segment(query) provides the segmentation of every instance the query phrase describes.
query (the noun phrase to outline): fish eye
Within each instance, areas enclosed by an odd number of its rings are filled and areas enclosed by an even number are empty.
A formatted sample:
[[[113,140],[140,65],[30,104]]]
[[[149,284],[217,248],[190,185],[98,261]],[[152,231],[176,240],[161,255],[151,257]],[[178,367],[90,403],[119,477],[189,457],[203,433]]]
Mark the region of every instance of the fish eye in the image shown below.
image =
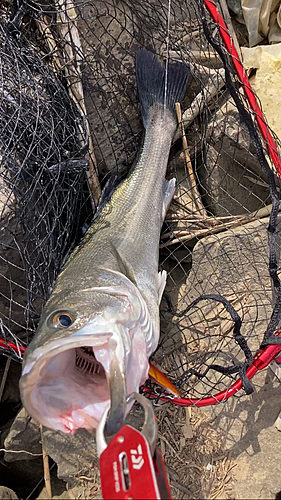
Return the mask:
[[[61,328],[66,328],[70,326],[71,326],[74,321],[73,317],[67,312],[63,311],[57,313],[53,316],[52,321],[53,326]]]

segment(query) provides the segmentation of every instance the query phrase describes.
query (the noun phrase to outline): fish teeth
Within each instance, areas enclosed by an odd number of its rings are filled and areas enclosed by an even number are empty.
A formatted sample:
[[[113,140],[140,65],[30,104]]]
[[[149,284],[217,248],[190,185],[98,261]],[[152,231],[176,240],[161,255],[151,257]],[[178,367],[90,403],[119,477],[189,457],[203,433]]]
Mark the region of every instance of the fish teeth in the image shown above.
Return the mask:
[[[87,372],[91,373],[91,364],[89,362],[85,360],[85,362],[83,368],[83,373],[86,373]]]
[[[83,374],[100,374],[103,369],[102,365],[95,359],[93,351],[90,348],[84,347],[80,348],[76,348],[76,357],[75,364],[77,369]]]

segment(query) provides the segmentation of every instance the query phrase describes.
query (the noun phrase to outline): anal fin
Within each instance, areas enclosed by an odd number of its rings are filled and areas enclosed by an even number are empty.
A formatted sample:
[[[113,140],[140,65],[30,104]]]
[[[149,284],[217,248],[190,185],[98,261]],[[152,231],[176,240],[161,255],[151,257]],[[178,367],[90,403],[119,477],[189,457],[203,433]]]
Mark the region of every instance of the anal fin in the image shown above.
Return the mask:
[[[165,218],[165,217],[172,200],[175,192],[176,183],[176,179],[172,178],[171,180],[165,180],[163,198],[163,204],[162,213],[163,223]]]
[[[158,280],[158,304],[160,305],[163,293],[166,285],[167,273],[164,269],[162,272],[160,271],[157,278]]]

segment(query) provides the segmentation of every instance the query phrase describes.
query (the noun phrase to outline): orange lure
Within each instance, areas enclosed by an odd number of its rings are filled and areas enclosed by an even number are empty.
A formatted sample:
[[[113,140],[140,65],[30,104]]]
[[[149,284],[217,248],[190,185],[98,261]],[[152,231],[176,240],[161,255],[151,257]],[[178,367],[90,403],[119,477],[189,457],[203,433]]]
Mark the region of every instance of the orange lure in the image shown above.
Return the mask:
[[[180,398],[181,396],[179,392],[172,382],[163,374],[163,372],[154,365],[150,363],[149,374],[150,378],[152,379],[161,386],[176,397]]]

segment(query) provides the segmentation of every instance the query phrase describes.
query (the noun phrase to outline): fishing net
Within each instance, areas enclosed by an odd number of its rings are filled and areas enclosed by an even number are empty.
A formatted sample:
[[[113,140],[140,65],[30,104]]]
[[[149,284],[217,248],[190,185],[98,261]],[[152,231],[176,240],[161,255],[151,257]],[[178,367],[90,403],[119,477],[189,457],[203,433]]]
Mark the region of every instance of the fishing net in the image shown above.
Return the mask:
[[[2,353],[19,359],[34,334],[42,309],[62,265],[89,227],[102,188],[112,174],[127,174],[141,143],[142,127],[136,87],[134,63],[135,51],[143,46],[157,53],[159,58],[184,61],[190,66],[191,76],[181,109],[183,126],[175,134],[166,176],[177,180],[176,193],[163,226],[160,245],[160,267],[168,272],[167,288],[161,306],[161,336],[159,346],[153,358],[185,397],[201,399],[230,387],[239,375],[247,393],[252,390],[245,373],[262,342],[270,343],[279,321],[278,242],[278,141],[260,114],[257,102],[249,104],[249,86],[245,76],[237,76],[237,59],[232,41],[228,49],[222,39],[228,32],[212,19],[206,6],[212,2],[173,0],[169,14],[168,4],[160,0],[124,1],[72,0],[16,0],[1,3],[0,46],[1,78],[0,88],[1,146],[0,189],[1,236],[0,249],[0,320]],[[163,396],[162,389],[150,381],[144,390],[154,399]],[[272,207],[269,242],[267,228]]]

